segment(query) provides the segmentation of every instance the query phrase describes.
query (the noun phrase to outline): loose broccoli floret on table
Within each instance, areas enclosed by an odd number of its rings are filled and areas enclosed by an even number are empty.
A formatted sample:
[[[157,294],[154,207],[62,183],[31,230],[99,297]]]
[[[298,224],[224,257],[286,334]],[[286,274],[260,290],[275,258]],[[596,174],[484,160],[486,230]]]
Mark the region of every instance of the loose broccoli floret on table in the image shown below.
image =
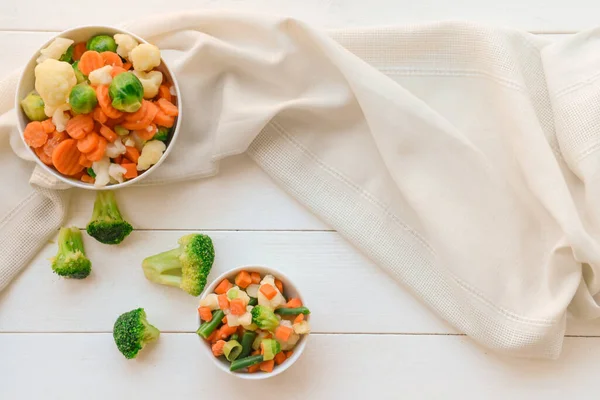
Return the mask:
[[[209,236],[201,234],[190,234],[180,238],[178,242],[180,245],[178,248],[160,253],[149,257],[143,260],[142,267],[146,278],[155,283],[177,287],[194,296],[200,295],[205,286],[214,261],[215,254],[212,241]]]
[[[80,279],[86,278],[91,272],[91,261],[86,257],[81,233],[79,229],[75,227],[64,227],[60,229],[58,239],[58,252],[52,261],[52,270],[60,276],[67,278]]]
[[[87,233],[100,242],[106,244],[119,244],[130,234],[133,228],[128,222],[124,220],[119,210],[114,193],[108,190],[106,191],[98,191],[97,193],[91,220],[87,226]]]
[[[113,337],[119,351],[128,359],[132,359],[136,357],[139,351],[143,349],[146,344],[158,339],[160,332],[157,328],[150,324],[147,320],[146,314],[143,308],[139,308],[120,315],[116,321],[113,328]]]

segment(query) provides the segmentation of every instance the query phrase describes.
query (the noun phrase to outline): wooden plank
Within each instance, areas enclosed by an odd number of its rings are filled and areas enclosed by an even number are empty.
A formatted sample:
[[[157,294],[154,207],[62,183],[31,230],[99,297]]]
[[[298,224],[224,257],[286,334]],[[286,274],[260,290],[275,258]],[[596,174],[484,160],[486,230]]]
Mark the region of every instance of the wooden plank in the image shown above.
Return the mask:
[[[0,334],[0,375],[2,379],[2,398],[11,399],[90,399],[121,399],[126,398],[163,399],[206,398],[262,400],[301,399],[315,400],[376,398],[381,399],[440,399],[461,398],[495,400],[514,399],[538,399],[553,400],[589,398],[597,383],[597,361],[600,356],[600,339],[572,338],[567,340],[561,359],[555,362],[510,359],[487,354],[463,337],[370,335],[313,335],[302,357],[285,373],[261,382],[243,381],[216,369],[206,355],[200,352],[198,337],[193,334],[162,334],[158,342],[145,350],[136,360],[125,360],[115,347],[110,334]]]
[[[516,28],[542,32],[573,31],[596,26],[597,22],[595,16],[596,4],[589,0],[576,0],[572,2],[549,2],[542,0],[493,2],[472,0],[457,2],[448,2],[444,0],[432,0],[425,2],[400,3],[395,0],[372,0],[367,8],[363,2],[356,0],[308,0],[300,2],[292,0],[255,0],[251,1],[231,0],[170,0],[168,8],[159,0],[147,0],[142,7],[137,3],[114,0],[105,0],[102,7],[91,9],[88,2],[69,2],[67,11],[51,2],[36,0],[22,0],[17,3],[10,1],[0,2],[0,29],[33,30],[61,30],[71,26],[90,24],[100,24],[109,25],[140,16],[177,11],[211,9],[223,9],[284,15],[302,19],[317,26],[331,27],[403,24],[439,20],[468,20],[491,24],[512,26]]]

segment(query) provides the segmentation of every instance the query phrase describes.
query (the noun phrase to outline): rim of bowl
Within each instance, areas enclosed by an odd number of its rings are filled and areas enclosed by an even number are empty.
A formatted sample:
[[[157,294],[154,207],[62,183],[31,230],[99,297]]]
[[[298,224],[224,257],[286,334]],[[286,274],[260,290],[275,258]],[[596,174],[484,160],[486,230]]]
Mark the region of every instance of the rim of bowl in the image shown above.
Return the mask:
[[[218,358],[214,357],[210,345],[202,338],[198,335],[198,339],[202,342],[202,347],[205,353],[219,369],[230,375],[236,376],[241,379],[252,380],[258,380],[267,379],[281,374],[294,364],[300,357],[303,353],[306,346],[307,341],[311,334],[301,336],[293,350],[292,357],[282,364],[275,367],[273,372],[268,373],[260,371],[255,373],[235,372],[230,371],[225,362]],[[205,289],[200,297],[200,301],[215,290],[214,289],[221,280],[233,276],[244,269],[252,272],[253,269],[262,269],[282,281],[286,287],[292,287],[298,297],[302,300],[302,296],[297,287],[289,277],[279,270],[263,265],[252,264],[239,266],[224,272],[214,279]],[[202,322],[196,312],[198,324]],[[307,320],[311,319],[309,314]]]
[[[23,118],[17,117],[17,126],[20,138],[37,165],[47,172],[61,181],[73,187],[89,190],[116,190],[133,184],[141,181],[154,171],[162,164],[169,154],[179,134],[182,116],[182,101],[181,94],[178,82],[172,71],[161,55],[161,65],[168,73],[171,79],[171,83],[175,89],[179,114],[176,120],[169,143],[166,147],[165,151],[157,163],[153,165],[143,173],[134,178],[121,183],[107,185],[102,187],[98,187],[93,184],[86,183],[67,177],[43,163],[31,147],[25,142],[24,135],[24,126],[22,126],[22,122],[26,117],[20,105],[21,98],[20,97],[21,88],[25,80],[25,73],[31,68],[35,68],[35,60],[39,57],[41,49],[46,47],[57,38],[62,37],[67,37],[71,33],[83,30],[90,30],[100,33],[107,30],[116,31],[120,33],[131,35],[140,43],[149,43],[148,41],[137,35],[124,29],[108,25],[81,25],[63,31],[53,36],[37,49],[26,64],[18,79],[15,96],[15,109]]]

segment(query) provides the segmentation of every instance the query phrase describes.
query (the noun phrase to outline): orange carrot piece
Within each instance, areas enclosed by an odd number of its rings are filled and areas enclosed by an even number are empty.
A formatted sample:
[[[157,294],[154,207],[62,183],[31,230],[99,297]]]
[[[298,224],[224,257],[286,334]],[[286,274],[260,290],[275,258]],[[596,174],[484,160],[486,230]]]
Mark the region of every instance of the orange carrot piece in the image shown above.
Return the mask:
[[[279,279],[275,279],[275,285],[279,291],[279,292],[283,294],[283,284]]]
[[[224,325],[225,324],[227,323],[227,316],[224,316],[221,321]]]
[[[85,173],[84,169],[82,167],[82,170],[74,174],[68,176],[73,179],[80,180],[81,178]]]
[[[102,124],[105,124],[108,120],[108,119],[107,115],[103,112],[101,107],[97,106],[93,111],[92,116],[93,119],[98,122]]]
[[[123,164],[123,157],[124,156],[121,155],[117,156],[118,157],[112,159],[114,163],[119,164]]]
[[[82,139],[87,134],[91,132],[94,128],[94,121],[91,116],[87,115],[77,115],[67,121],[66,129],[67,133],[74,139]]]
[[[45,145],[48,139],[48,135],[45,130],[41,122],[37,121],[33,121],[28,123],[24,131],[24,137],[25,141],[30,147],[35,148],[39,148]]]
[[[260,364],[254,364],[256,365],[252,365],[248,367],[247,366],[248,373],[254,373],[259,371],[260,369]]]
[[[164,98],[160,98],[156,103],[166,115],[173,117],[177,116],[179,112],[177,106],[176,106],[168,100]]]
[[[251,272],[252,285],[253,284],[259,284],[261,280],[260,274],[256,272]]]
[[[116,109],[112,105],[112,101],[110,97],[109,92],[108,86],[104,85],[99,85],[96,89],[96,93],[99,105],[104,113],[109,118],[115,119],[120,118],[123,114],[122,112]]]
[[[132,130],[140,130],[144,129],[150,125],[153,121],[159,110],[158,106],[146,100],[143,100],[142,107],[138,111],[127,116],[125,121],[122,125],[125,129]]]
[[[62,132],[54,131],[49,137],[48,141],[46,143],[43,147],[44,151],[47,156],[51,158],[53,152],[56,146],[61,142],[69,138],[68,134],[66,132]]]
[[[137,165],[132,163],[120,163],[121,166],[126,169],[126,172],[123,174],[124,178],[128,179],[132,179],[138,176]]]
[[[123,63],[121,59],[118,54],[110,51],[106,51],[101,53],[100,54],[104,62],[104,65],[109,65],[115,67],[122,67]]]
[[[158,109],[158,110],[152,122],[156,123],[157,125],[166,127],[167,128],[171,128],[174,124],[174,117],[168,116],[162,109]]]
[[[215,289],[215,293],[219,295],[224,294],[230,289],[233,287],[233,286],[229,280],[227,279],[223,279]]]
[[[276,328],[275,333],[275,337],[280,340],[285,342],[289,339],[293,331],[293,329],[286,326],[280,325]]]
[[[80,60],[82,55],[87,51],[86,44],[85,42],[80,42],[76,44],[75,45],[73,51],[73,59],[74,61],[78,61]]]
[[[218,329],[215,329],[206,339],[207,342],[216,342],[216,339],[218,335]]]
[[[212,313],[209,307],[199,307],[198,310],[201,320],[209,322],[213,319]]]
[[[59,172],[65,175],[73,175],[81,171],[84,167],[79,162],[79,160],[81,153],[77,148],[77,141],[73,139],[67,139],[60,143],[55,149],[52,156],[52,163]]]
[[[213,355],[216,357],[223,355],[223,351],[224,345],[227,343],[223,340],[219,340],[214,344],[211,347]]]
[[[100,133],[108,142],[112,143],[116,141],[118,137],[118,135],[112,130],[106,126],[102,125],[100,129]]]
[[[285,351],[286,359],[288,359],[292,356],[294,352],[291,350],[286,352]]]
[[[299,298],[293,298],[289,300],[286,305],[286,308],[295,308],[302,307],[303,304]]]
[[[226,294],[221,294],[219,295],[218,296],[218,301],[219,307],[221,310],[225,310],[229,308],[230,304]]]
[[[47,119],[41,122],[45,132],[48,134],[50,134],[54,132],[56,128],[51,119]]]
[[[89,153],[93,151],[97,148],[99,140],[99,135],[94,132],[90,133],[83,138],[78,140],[77,147],[81,153]]]
[[[243,300],[239,298],[235,298],[230,301],[229,305],[231,313],[232,314],[238,316],[245,314],[246,310],[246,308]]]
[[[45,164],[51,166],[52,166],[52,158],[44,151],[44,147],[39,147],[33,149],[36,154],[41,161]]]
[[[108,143],[106,139],[103,137],[98,135],[99,139],[97,147],[94,151],[91,152],[86,154],[88,160],[95,162],[96,161],[100,161],[104,156],[105,151]]]
[[[277,294],[277,292],[273,286],[267,283],[260,286],[260,292],[264,294],[267,299],[270,300],[274,298]]]
[[[112,70],[111,71],[111,75],[113,78],[122,73],[127,72],[127,70],[122,67],[117,66],[113,66]]]
[[[250,274],[246,271],[240,271],[235,278],[235,281],[236,285],[243,289],[247,288],[252,282],[252,280]]]
[[[170,90],[170,89],[167,85],[163,84],[159,87],[158,99],[165,99],[170,102],[172,102],[172,96]]]
[[[260,370],[266,372],[272,372],[274,368],[274,360],[270,360],[268,361],[264,361],[259,364],[260,366]]]
[[[90,176],[91,175],[85,174],[80,178],[82,182],[92,184],[95,182],[95,179]]]
[[[274,359],[277,366],[281,364],[286,360],[286,356],[285,356],[284,352],[280,352],[276,354]]]
[[[146,129],[136,130],[134,131],[140,139],[147,141],[151,140],[154,136],[156,133],[158,129],[156,125],[152,123],[145,128]]]
[[[126,153],[125,151],[124,157],[133,163],[137,164],[140,154],[138,150],[134,147],[128,146],[126,146]]]
[[[304,314],[298,314],[296,318],[295,318],[293,322],[295,324],[300,323],[305,320],[303,319],[305,318]]]
[[[93,163],[93,162],[89,160],[86,156],[86,154],[82,153],[79,159],[79,164],[81,164],[84,168],[88,168],[92,167]]]
[[[218,337],[220,339],[225,339],[237,332],[237,327],[230,327],[230,326],[226,324],[220,327]]]
[[[101,55],[97,52],[92,50],[88,50],[82,54],[78,64],[79,69],[84,75],[88,76],[91,72],[104,66],[104,61]]]
[[[126,70],[130,70],[132,68],[132,64],[130,62],[126,62],[123,64],[123,68]]]

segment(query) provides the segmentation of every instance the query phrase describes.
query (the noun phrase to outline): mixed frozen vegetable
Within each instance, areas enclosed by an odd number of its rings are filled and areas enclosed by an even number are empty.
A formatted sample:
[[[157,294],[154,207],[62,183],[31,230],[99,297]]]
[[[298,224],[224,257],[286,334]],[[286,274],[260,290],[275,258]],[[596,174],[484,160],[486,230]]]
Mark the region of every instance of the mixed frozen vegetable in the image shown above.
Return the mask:
[[[282,282],[271,275],[260,276],[258,272],[241,271],[236,275],[233,283],[227,279],[220,282],[212,293],[206,295],[200,302],[198,309],[199,317],[203,321],[196,333],[211,344],[214,357],[222,357],[230,363],[230,371],[244,371],[251,373],[259,371],[272,372],[276,366],[281,364],[292,355],[293,351],[301,336],[310,333],[310,325],[306,317],[310,312],[302,303],[299,298],[286,299]]]
[[[94,36],[85,43],[63,38],[57,38],[40,52],[35,70],[35,89],[21,101],[21,106],[29,121],[24,132],[24,140],[34,151],[41,161],[64,175],[101,187],[135,178],[158,162],[165,150],[178,114],[177,100],[172,85],[157,68],[161,63],[160,50],[154,45],[138,42],[134,37],[124,34]]]

